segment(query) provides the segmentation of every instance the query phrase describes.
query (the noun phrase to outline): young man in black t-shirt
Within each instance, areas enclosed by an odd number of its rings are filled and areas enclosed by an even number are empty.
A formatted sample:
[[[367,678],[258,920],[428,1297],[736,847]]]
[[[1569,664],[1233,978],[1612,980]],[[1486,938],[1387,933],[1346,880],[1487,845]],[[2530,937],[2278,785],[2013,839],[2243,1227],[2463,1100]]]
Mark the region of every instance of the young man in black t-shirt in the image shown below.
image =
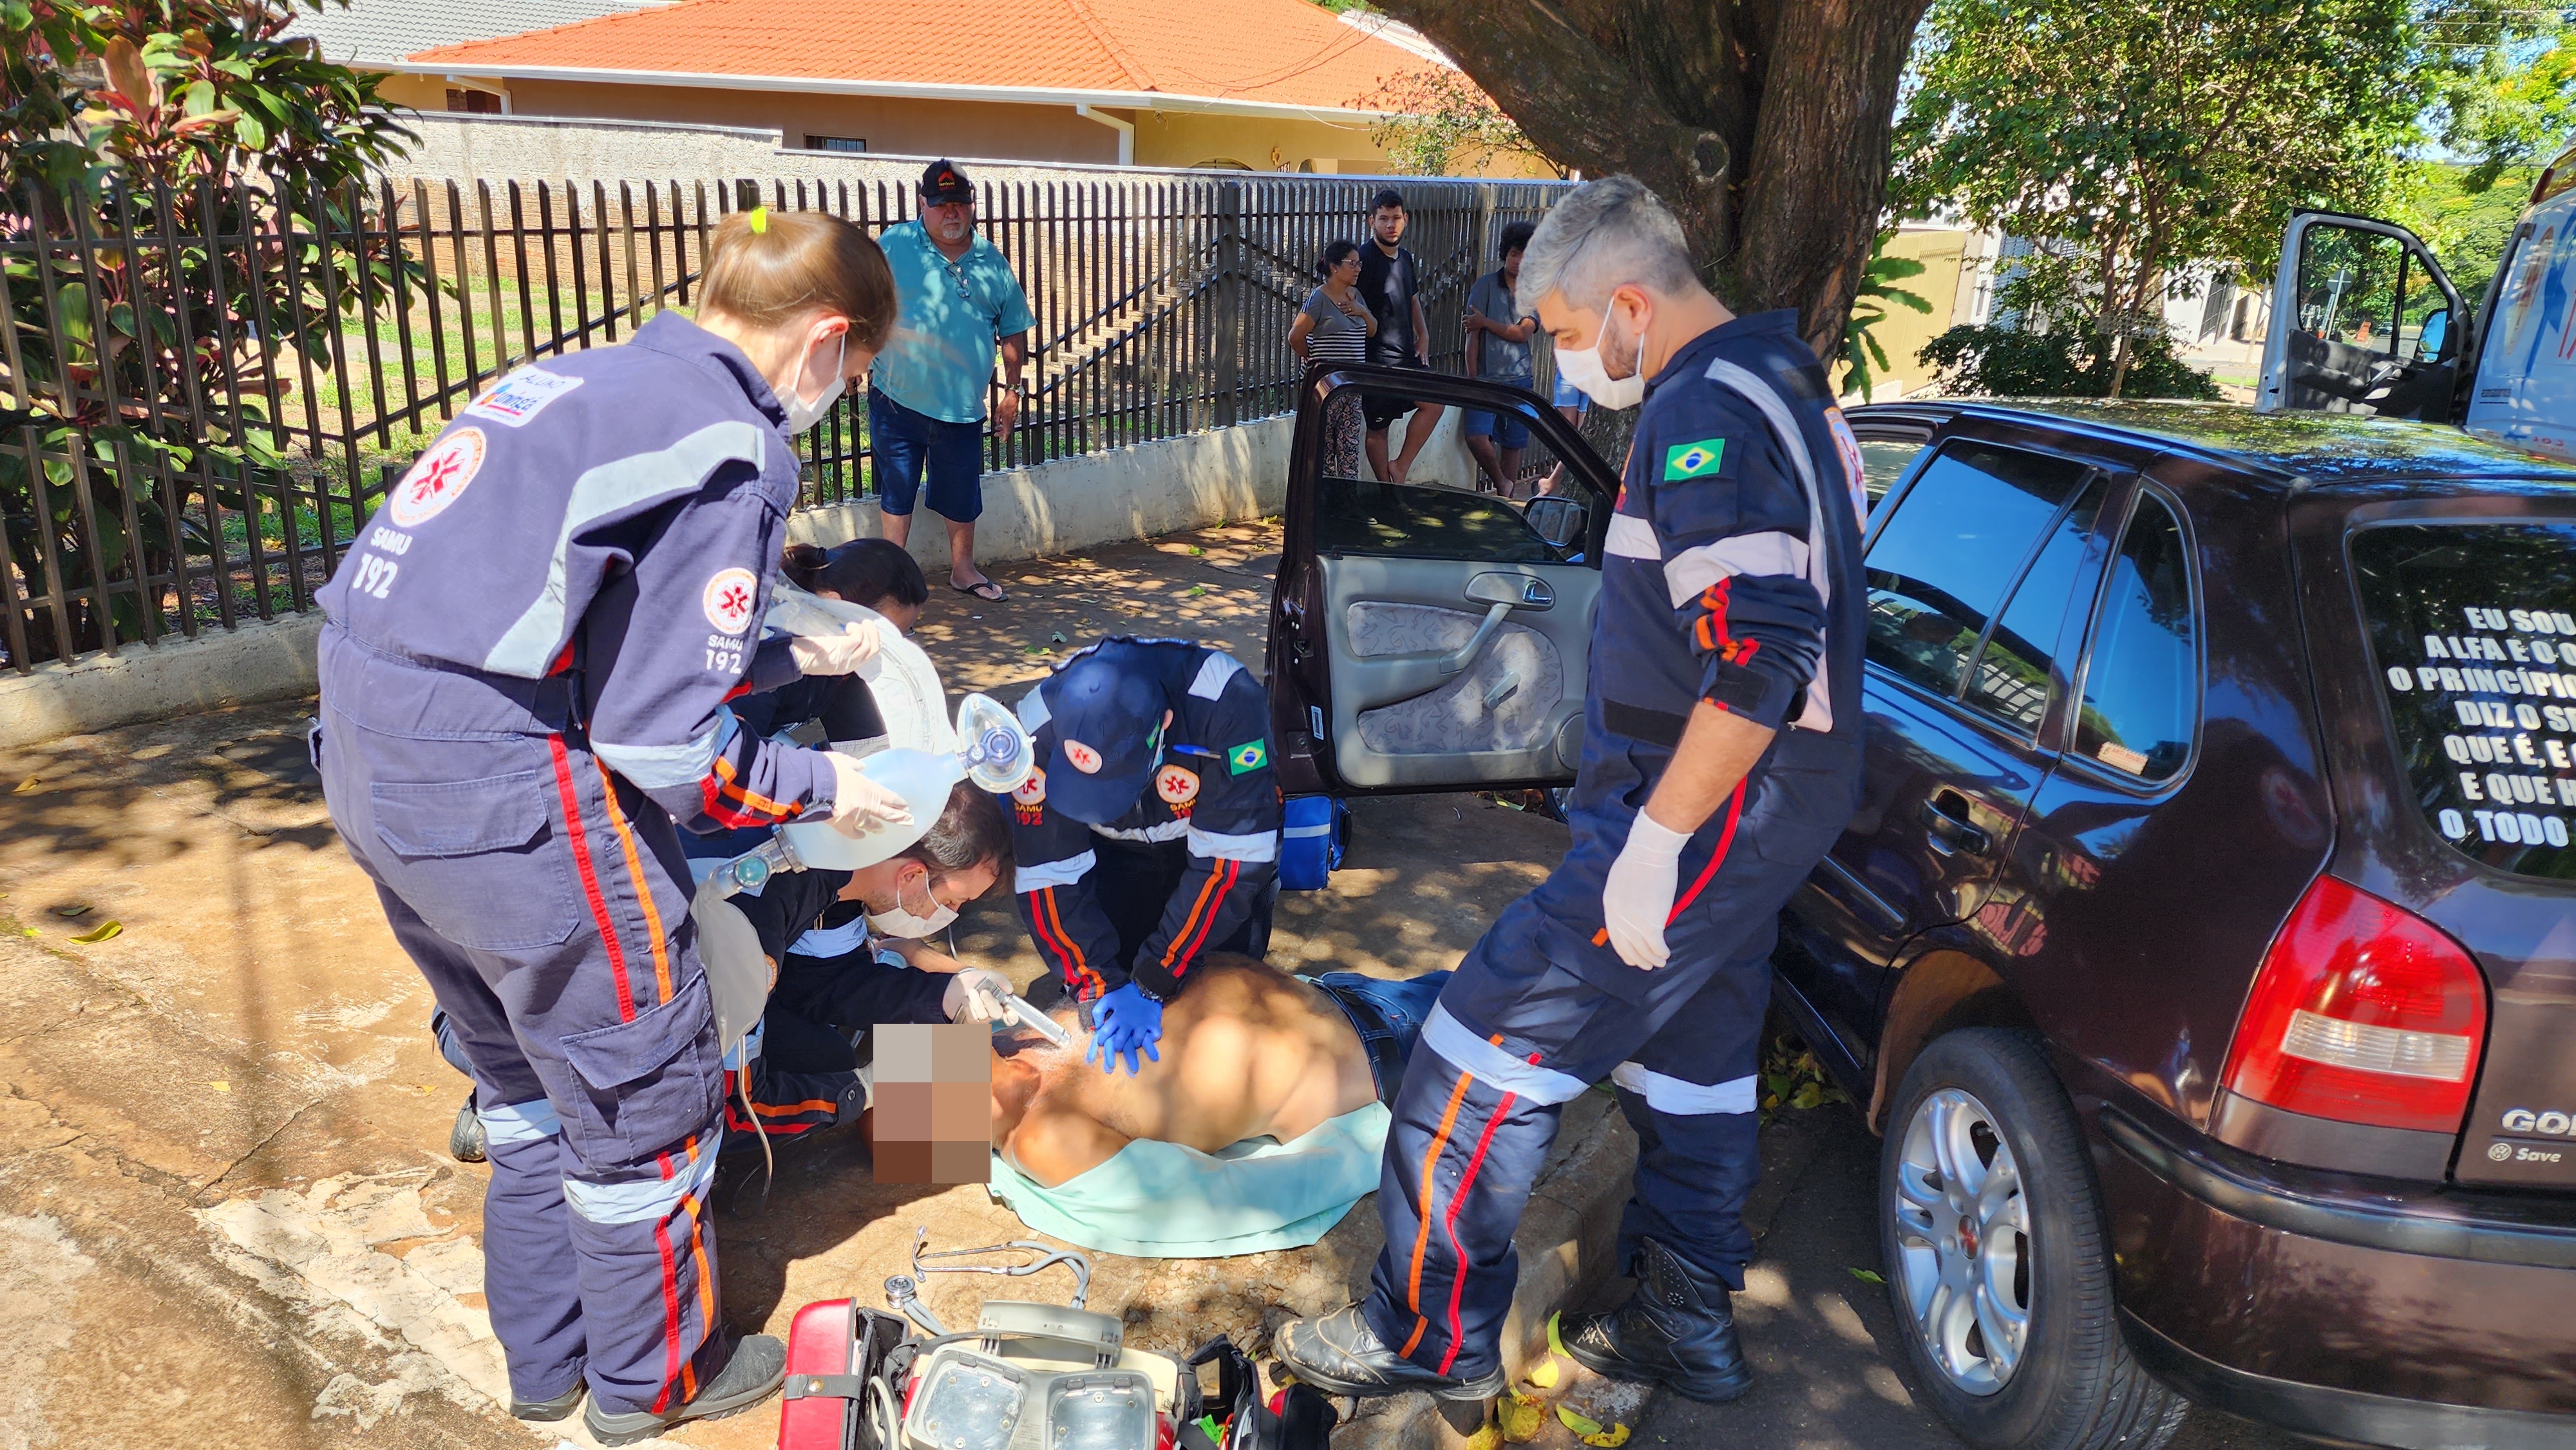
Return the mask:
[[[1369,222],[1373,241],[1361,248],[1362,266],[1358,290],[1378,322],[1369,344],[1369,360],[1382,365],[1429,368],[1427,321],[1419,294],[1419,272],[1414,254],[1399,245],[1408,220],[1404,202],[1399,192],[1386,188],[1372,198]],[[1428,441],[1444,409],[1435,403],[1416,406],[1414,398],[1378,393],[1365,399],[1367,425],[1365,451],[1374,475],[1382,482],[1404,482],[1415,458]],[[1399,449],[1390,460],[1388,428],[1409,410],[1413,414]]]

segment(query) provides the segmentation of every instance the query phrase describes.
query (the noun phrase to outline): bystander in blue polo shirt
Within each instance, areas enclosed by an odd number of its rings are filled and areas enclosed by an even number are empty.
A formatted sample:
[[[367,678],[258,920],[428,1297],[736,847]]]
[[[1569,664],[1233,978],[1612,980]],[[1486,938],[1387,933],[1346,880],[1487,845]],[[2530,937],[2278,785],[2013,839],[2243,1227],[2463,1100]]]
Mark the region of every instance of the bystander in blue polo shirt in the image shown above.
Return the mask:
[[[878,238],[893,274],[902,309],[897,330],[873,366],[873,387],[910,410],[947,423],[976,423],[984,419],[998,340],[1032,328],[1034,319],[1023,291],[1002,254],[980,230],[972,235],[967,252],[954,263],[942,254],[916,219],[888,229]]]

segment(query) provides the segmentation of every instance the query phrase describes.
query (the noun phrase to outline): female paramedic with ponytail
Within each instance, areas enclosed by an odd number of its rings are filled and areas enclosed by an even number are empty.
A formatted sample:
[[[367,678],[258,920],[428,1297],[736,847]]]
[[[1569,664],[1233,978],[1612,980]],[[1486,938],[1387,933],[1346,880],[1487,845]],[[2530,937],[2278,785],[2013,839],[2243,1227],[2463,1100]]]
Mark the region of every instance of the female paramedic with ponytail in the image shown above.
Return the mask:
[[[561,1420],[589,1397],[585,1426],[601,1444],[620,1445],[755,1405],[781,1383],[784,1347],[768,1336],[733,1337],[722,1326],[706,1195],[721,1136],[719,1046],[688,912],[693,891],[676,832],[821,819],[853,834],[910,820],[899,799],[866,780],[847,756],[784,745],[739,727],[725,702],[811,674],[849,673],[877,650],[870,628],[822,639],[763,639],[764,600],[798,482],[792,437],[815,422],[886,341],[897,314],[891,272],[874,241],[837,217],[755,211],[726,218],[708,251],[696,321],[661,312],[624,343],[523,367],[464,409],[388,495],[325,589],[315,753],[334,826],[378,891],[395,936],[429,981],[471,1060],[492,1173],[485,1209],[486,1294],[520,1419]]]

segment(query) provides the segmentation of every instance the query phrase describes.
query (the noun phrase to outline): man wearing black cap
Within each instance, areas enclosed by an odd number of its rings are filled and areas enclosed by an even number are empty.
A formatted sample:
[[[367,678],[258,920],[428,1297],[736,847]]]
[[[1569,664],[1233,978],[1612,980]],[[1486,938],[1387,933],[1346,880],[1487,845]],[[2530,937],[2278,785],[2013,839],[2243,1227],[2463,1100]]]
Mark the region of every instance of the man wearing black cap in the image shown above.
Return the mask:
[[[1219,951],[1263,955],[1271,923],[1281,811],[1267,737],[1268,704],[1263,686],[1231,655],[1189,642],[1111,637],[1078,653],[1020,701],[1019,716],[1034,737],[1041,766],[1013,796],[1016,893],[1037,948],[1095,1032],[1090,1054],[1113,1074],[1121,1055],[1132,1074],[1160,1037],[1162,1005],[1187,986],[1192,965]]]
[[[873,366],[868,403],[885,537],[903,545],[927,473],[927,503],[949,523],[951,587],[994,603],[1007,597],[974,561],[975,522],[981,513],[982,435],[997,346],[1005,380],[990,409],[994,432],[1007,435],[1016,422],[1032,312],[1005,258],[974,226],[974,191],[964,172],[944,158],[925,167],[919,190],[921,217],[885,230],[879,240],[894,274],[901,306],[900,326]]]

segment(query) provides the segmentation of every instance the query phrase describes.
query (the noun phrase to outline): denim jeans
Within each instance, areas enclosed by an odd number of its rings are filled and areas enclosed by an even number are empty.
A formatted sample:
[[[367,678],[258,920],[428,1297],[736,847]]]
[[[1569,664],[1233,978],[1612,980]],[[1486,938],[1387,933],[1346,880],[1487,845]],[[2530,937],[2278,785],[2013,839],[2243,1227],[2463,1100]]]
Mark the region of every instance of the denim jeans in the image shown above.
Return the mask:
[[[1401,1081],[1406,1061],[1451,972],[1438,971],[1403,980],[1382,979],[1351,972],[1326,973],[1309,979],[1345,1012],[1367,1051],[1381,1101],[1390,1101]]]

